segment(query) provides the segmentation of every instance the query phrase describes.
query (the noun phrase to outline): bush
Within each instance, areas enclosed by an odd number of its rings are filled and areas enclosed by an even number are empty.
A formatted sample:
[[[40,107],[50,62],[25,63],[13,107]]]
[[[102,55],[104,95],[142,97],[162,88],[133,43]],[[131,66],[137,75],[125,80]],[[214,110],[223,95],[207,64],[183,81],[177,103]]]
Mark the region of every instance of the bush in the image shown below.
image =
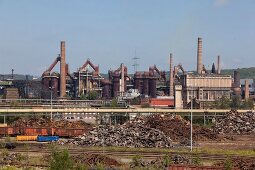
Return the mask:
[[[150,108],[150,106],[151,108],[150,103],[145,103],[141,105],[141,108]]]
[[[232,160],[228,157],[227,158],[224,163],[224,170],[232,170],[233,166]]]
[[[163,158],[162,163],[164,167],[167,167],[172,164],[171,156],[167,154],[163,156]]]
[[[112,99],[111,103],[111,107],[118,107],[118,104],[117,99]]]
[[[51,152],[50,168],[48,169],[53,170],[63,170],[61,169],[69,170],[73,169],[73,162],[71,158],[67,149],[65,149],[60,151],[55,147],[54,149],[54,146]]]
[[[86,97],[88,100],[94,100],[98,99],[98,93],[95,91],[89,91]]]

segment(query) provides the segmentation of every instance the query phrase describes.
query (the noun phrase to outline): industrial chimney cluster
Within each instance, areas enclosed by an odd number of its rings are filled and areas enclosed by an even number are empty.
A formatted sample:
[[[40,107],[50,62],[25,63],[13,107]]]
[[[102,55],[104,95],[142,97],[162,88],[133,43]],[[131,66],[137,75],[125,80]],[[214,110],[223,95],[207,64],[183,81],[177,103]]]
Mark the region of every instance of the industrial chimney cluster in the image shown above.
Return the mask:
[[[69,73],[68,65],[66,63],[65,41],[61,41],[60,54],[50,66],[42,75],[42,83],[45,87],[50,89],[60,98],[65,98],[68,96],[72,98],[79,98],[83,95],[87,95],[91,92],[97,92],[99,98],[110,99],[116,97],[123,97],[129,95],[135,91],[143,98],[147,97],[156,99],[163,98],[170,101],[167,106],[171,105],[177,108],[189,107],[192,99],[198,108],[206,108],[210,107],[212,102],[223,96],[229,96],[233,93],[236,94],[240,94],[240,76],[238,72],[234,72],[234,82],[230,75],[225,75],[221,74],[220,55],[217,56],[217,66],[212,65],[212,71],[208,71],[203,64],[202,42],[202,38],[198,38],[197,51],[197,69],[196,73],[187,73],[183,68],[181,64],[174,66],[173,62],[174,58],[172,53],[170,54],[169,59],[170,63],[169,68],[169,74],[160,70],[154,65],[147,71],[136,71],[134,75],[129,75],[128,72],[127,67],[122,63],[118,69],[108,71],[108,76],[100,74],[99,70],[99,66],[95,66],[89,59],[85,61],[82,67],[72,74]],[[60,63],[60,74],[54,72],[50,73],[59,61]],[[245,98],[248,98],[249,91],[245,90]]]

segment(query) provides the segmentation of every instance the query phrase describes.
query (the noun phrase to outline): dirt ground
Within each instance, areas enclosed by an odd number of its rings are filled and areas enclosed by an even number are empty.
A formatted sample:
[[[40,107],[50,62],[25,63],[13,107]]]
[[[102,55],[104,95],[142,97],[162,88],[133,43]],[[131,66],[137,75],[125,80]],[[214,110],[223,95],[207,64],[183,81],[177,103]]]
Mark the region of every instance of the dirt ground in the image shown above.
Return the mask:
[[[249,135],[235,135],[227,136],[227,140],[226,138],[221,140],[222,141],[199,141],[198,143],[200,148],[208,148],[215,149],[232,150],[255,150],[255,135],[253,134]]]

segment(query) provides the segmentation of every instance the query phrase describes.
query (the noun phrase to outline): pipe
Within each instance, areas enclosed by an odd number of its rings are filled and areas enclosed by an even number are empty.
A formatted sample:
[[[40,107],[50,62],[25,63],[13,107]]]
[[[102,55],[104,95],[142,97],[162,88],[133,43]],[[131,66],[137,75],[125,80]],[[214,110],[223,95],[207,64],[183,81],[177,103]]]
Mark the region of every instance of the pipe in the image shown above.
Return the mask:
[[[60,46],[61,50],[60,57],[61,57],[60,62],[60,98],[61,98],[65,97],[66,93],[66,58],[65,45],[65,41],[61,41],[61,48]]]
[[[197,72],[198,74],[202,74],[202,66],[203,68],[202,59],[202,38],[199,37],[198,40],[197,55]]]
[[[221,73],[220,62],[220,56],[218,54],[217,61],[217,74],[220,74]]]
[[[174,96],[174,92],[173,81],[174,76],[173,78],[173,57],[171,52],[170,54],[170,67],[169,82],[169,89],[170,87],[169,92],[169,96]]]

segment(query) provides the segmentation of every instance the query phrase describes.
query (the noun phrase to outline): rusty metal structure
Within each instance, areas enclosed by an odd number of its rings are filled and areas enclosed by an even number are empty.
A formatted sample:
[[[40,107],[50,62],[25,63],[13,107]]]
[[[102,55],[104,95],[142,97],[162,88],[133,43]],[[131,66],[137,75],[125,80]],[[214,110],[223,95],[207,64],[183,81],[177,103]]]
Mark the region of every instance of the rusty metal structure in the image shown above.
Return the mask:
[[[70,81],[73,81],[73,79],[69,72],[68,64],[66,64],[65,44],[65,42],[63,41],[61,41],[60,49],[60,53],[58,57],[57,57],[49,67],[49,68],[44,71],[42,75],[42,84],[48,89],[52,90],[53,96],[57,96],[61,98],[67,97],[66,96],[67,92],[71,92],[73,87],[71,86],[68,87],[68,91],[67,88],[67,83],[66,83],[68,80],[70,85]],[[59,61],[60,63],[60,74],[56,72],[51,72],[58,63]]]
[[[91,91],[96,91],[98,94],[100,98],[102,94],[102,89],[101,84],[103,77],[100,75],[99,70],[99,66],[95,66],[90,60],[91,59],[87,59],[83,65],[75,72],[74,71],[75,87],[75,96],[79,97],[82,95],[86,95]]]
[[[151,96],[149,97],[154,98],[157,96],[157,92],[160,91],[162,87],[165,94],[169,93],[169,89],[166,85],[167,81],[166,79],[166,75],[165,71],[161,71],[155,66],[157,65],[152,65],[154,66],[149,67],[149,71],[137,72],[134,75],[134,88],[139,90],[139,92],[145,96]]]
[[[126,92],[127,88],[127,81],[131,80],[130,79],[130,77],[128,75],[127,67],[122,63],[118,69],[114,70],[115,71],[109,70],[108,73],[109,81],[105,83],[106,87],[105,92],[107,93],[107,89],[109,89],[111,88],[111,96],[114,97],[121,96]],[[108,87],[111,85],[112,87]],[[106,95],[110,96],[109,95],[109,94]],[[104,97],[106,97],[105,95]]]

